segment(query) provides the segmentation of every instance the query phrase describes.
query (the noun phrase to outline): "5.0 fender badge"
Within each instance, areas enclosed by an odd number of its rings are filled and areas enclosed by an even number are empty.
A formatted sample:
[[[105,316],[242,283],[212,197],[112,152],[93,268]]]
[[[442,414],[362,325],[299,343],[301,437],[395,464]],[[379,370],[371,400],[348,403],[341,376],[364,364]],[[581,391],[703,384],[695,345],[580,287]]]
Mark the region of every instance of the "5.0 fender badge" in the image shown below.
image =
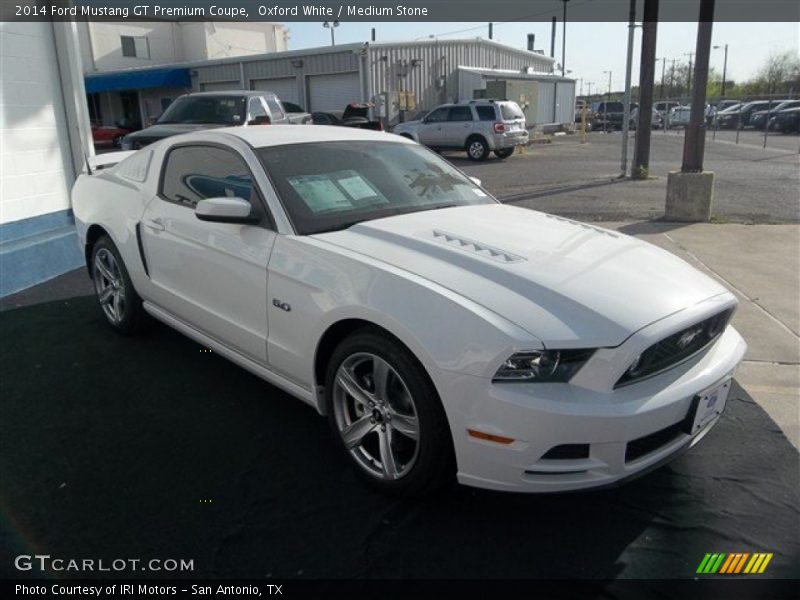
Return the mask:
[[[274,306],[283,310],[287,312],[291,312],[291,305],[276,298],[274,298],[272,302]]]

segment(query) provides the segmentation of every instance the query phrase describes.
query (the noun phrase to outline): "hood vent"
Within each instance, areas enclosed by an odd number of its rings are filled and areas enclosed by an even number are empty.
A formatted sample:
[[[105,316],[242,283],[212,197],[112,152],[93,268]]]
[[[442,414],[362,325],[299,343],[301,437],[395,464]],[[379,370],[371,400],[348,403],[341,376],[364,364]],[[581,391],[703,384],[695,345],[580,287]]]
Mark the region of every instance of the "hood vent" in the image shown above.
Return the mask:
[[[458,249],[480,255],[480,256],[506,264],[524,262],[525,258],[476,241],[467,239],[441,230],[433,230],[433,239],[437,241]]]

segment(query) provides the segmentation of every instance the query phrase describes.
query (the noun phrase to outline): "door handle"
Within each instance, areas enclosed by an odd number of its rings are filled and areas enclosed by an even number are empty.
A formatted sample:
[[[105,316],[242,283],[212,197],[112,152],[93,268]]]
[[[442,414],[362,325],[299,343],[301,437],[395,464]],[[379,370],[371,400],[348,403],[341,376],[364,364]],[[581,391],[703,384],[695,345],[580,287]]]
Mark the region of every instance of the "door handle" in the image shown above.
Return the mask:
[[[165,231],[165,226],[160,218],[156,218],[154,219],[146,219],[143,221],[145,226],[153,230],[158,231]]]

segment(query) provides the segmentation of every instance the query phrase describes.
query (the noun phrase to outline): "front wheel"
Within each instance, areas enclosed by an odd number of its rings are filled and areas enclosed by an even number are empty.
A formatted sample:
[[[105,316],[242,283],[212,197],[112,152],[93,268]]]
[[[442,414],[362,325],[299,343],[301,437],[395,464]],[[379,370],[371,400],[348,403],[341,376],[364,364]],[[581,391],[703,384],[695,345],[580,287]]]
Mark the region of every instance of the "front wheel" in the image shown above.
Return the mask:
[[[91,261],[91,273],[98,302],[107,323],[117,332],[124,335],[129,335],[145,328],[149,323],[149,317],[143,309],[141,299],[135,290],[118,250],[110,238],[105,234],[94,244]]]
[[[514,150],[513,146],[512,148],[501,149],[495,150],[495,155],[500,159],[505,159],[509,157],[513,154]]]
[[[479,137],[472,137],[467,142],[467,154],[469,159],[475,161],[481,161],[486,160],[490,151],[488,145],[484,139]]]
[[[360,477],[379,491],[399,495],[421,495],[453,480],[453,452],[448,423],[436,391],[416,359],[395,339],[366,327],[345,339],[334,352],[327,369],[325,394],[329,423],[340,446]]]

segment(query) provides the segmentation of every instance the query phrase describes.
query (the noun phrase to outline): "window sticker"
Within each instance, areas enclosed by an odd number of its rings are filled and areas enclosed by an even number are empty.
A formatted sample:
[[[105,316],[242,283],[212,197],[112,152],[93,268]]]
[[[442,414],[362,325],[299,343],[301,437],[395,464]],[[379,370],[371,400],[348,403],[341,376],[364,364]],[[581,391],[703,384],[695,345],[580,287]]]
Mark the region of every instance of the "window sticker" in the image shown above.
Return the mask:
[[[379,203],[389,202],[382,194],[371,185],[360,175],[354,171],[342,171],[336,174],[337,182],[347,193],[353,200],[360,201],[369,198],[376,198]]]
[[[288,182],[294,189],[312,212],[319,213],[353,208],[352,203],[339,187],[332,181],[329,175],[311,175],[288,178]]]

